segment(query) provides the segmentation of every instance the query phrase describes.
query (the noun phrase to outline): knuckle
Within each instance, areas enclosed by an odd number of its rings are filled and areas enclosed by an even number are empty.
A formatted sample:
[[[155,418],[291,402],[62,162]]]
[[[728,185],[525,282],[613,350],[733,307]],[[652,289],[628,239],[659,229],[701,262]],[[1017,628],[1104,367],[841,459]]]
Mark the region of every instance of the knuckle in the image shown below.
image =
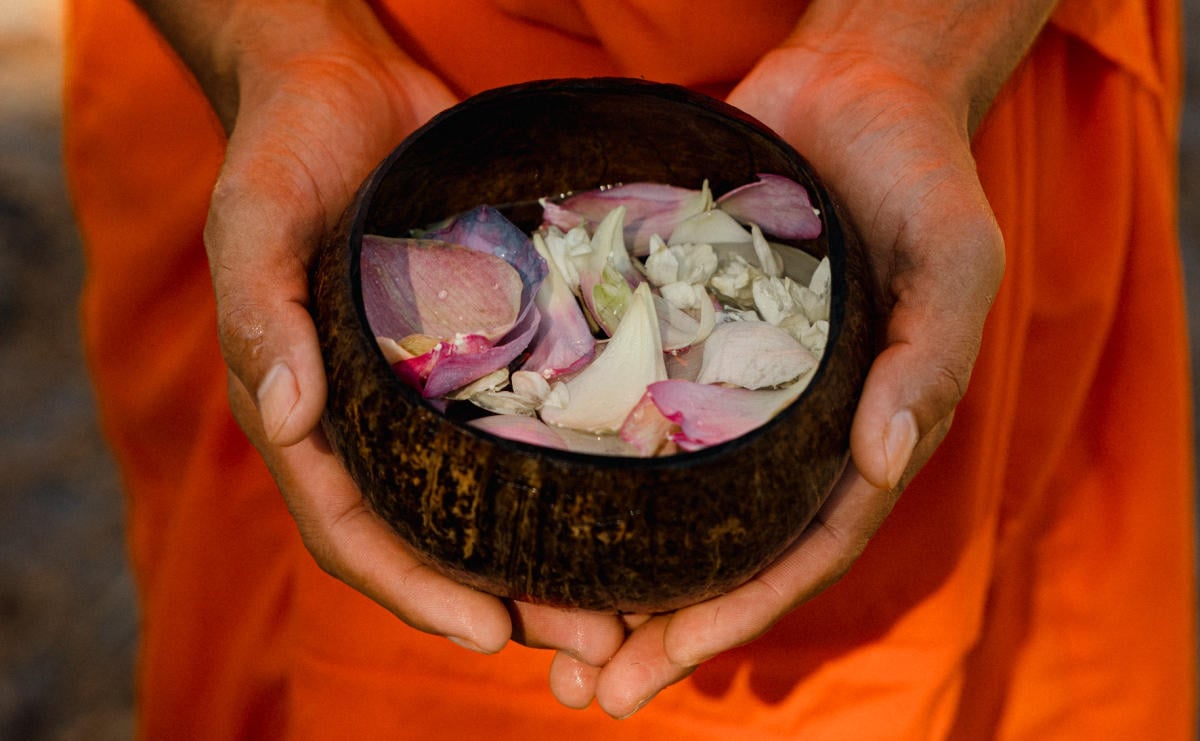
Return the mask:
[[[219,342],[227,362],[233,367],[243,367],[248,363],[252,363],[262,355],[267,331],[267,324],[264,311],[255,304],[233,300],[222,300],[218,296],[217,313]]]

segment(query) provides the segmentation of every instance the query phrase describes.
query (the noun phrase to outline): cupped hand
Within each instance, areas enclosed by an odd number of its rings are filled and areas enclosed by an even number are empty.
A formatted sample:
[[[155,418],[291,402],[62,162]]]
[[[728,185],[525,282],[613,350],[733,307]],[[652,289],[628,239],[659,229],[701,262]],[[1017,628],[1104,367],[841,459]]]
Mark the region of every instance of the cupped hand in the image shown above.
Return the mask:
[[[612,660],[598,672],[565,655],[555,658],[551,685],[562,699],[566,687],[572,704],[591,692],[605,711],[618,718],[634,712],[665,687],[684,678],[707,658],[756,638],[794,608],[832,584],[847,571],[890,512],[902,488],[932,454],[948,430],[956,406],[964,394],[980,344],[984,321],[1005,269],[1003,240],[977,177],[970,149],[971,99],[948,96],[873,55],[819,53],[803,48],[786,48],[768,54],[728,100],[768,124],[804,154],[844,206],[865,243],[880,302],[882,347],[869,372],[851,430],[851,463],[811,524],[782,557],[746,584],[723,596],[672,613],[639,619]]]
[[[533,646],[556,649],[587,666],[603,664],[619,645],[623,633],[616,618],[505,602],[452,581],[425,564],[369,507],[331,450],[318,424],[326,398],[325,377],[315,329],[308,312],[308,272],[321,236],[336,222],[369,172],[405,135],[456,100],[442,82],[410,61],[385,34],[365,6],[344,2],[316,13],[309,4],[284,4],[271,12],[269,20],[243,23],[253,31],[237,41],[235,97],[214,100],[214,107],[230,132],[226,159],[213,194],[205,236],[216,296],[221,347],[229,370],[229,395],[235,417],[266,461],[315,560],[325,570],[376,601],[410,625],[485,653],[497,652],[511,638]],[[280,37],[271,36],[271,28],[284,29]]]

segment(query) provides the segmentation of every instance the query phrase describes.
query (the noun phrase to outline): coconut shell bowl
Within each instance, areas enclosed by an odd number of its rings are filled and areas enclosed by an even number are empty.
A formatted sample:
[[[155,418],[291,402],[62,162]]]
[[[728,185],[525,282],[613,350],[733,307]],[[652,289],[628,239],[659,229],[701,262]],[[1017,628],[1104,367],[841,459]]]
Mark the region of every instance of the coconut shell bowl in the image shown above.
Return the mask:
[[[815,173],[799,154],[759,122],[719,101],[673,86],[623,79],[547,80],[484,92],[443,113],[401,143],[366,180],[337,227],[327,236],[313,269],[313,312],[326,365],[329,398],[322,423],[333,448],[375,512],[424,558],[452,578],[501,597],[597,611],[648,612],[672,610],[734,589],[779,556],[809,523],[847,463],[850,425],[871,357],[869,281],[859,242]],[[820,236],[790,245],[830,262],[831,298],[828,340],[816,372],[803,394],[766,424],[736,439],[694,452],[645,459],[571,452],[508,440],[477,430],[445,414],[398,378],[379,348],[368,325],[361,288],[360,251],[364,234],[403,236],[485,203],[500,206],[526,232],[538,227],[537,199],[620,183],[653,182],[698,189],[706,179],[715,196],[755,180],[759,173],[780,174],[805,186],[823,223]]]

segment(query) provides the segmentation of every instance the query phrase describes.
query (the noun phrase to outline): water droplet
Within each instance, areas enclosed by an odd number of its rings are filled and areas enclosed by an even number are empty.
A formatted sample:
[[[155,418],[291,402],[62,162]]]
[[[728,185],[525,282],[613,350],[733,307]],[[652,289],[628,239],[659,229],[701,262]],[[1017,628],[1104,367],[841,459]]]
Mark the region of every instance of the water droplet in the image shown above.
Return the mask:
[[[448,295],[448,291],[446,289],[442,289],[437,292],[437,298],[442,300],[446,299]]]

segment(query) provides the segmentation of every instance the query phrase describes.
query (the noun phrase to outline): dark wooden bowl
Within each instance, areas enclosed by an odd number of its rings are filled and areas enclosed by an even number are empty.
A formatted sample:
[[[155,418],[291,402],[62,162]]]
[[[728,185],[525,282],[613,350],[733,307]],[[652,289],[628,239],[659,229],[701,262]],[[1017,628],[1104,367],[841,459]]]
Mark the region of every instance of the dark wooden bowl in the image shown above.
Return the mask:
[[[715,596],[742,583],[779,555],[811,520],[846,463],[850,423],[871,357],[871,306],[866,269],[859,242],[806,162],[772,132],[735,108],[678,87],[621,79],[541,81],[482,93],[445,112],[400,144],[366,181],[337,228],[329,235],[314,267],[314,314],[326,363],[329,392],[324,424],[329,440],[375,511],[424,557],[457,580],[504,597],[603,611],[663,611]],[[364,232],[399,236],[480,204],[519,204],[508,211],[523,228],[537,226],[533,199],[621,182],[652,181],[696,188],[707,178],[716,196],[763,173],[783,174],[807,186],[825,224],[822,236],[799,246],[832,262],[833,300],[828,346],[816,376],[800,399],[768,424],[734,441],[702,451],[649,459],[592,456],[534,447],[475,431],[442,415],[396,377],[372,339],[361,298],[358,255]]]

